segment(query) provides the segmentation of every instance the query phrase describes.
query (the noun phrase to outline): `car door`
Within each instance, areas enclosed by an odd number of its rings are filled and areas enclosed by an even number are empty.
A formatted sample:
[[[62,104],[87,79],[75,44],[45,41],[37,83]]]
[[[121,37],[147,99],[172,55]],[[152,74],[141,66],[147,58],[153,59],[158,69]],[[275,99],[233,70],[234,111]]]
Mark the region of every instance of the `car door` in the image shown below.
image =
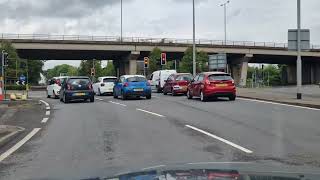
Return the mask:
[[[199,74],[199,76],[195,84],[195,89],[194,87],[195,91],[195,96],[200,96],[200,92],[202,88],[203,84],[204,76],[204,74]]]
[[[192,81],[191,81],[189,85],[189,89],[192,95],[195,96],[196,96],[195,91],[195,86],[199,77],[199,75],[196,75]]]
[[[114,88],[116,92],[116,95],[120,96],[122,94],[120,93],[122,89],[122,85],[124,81],[125,78],[122,76],[121,76],[115,85]]]
[[[168,92],[172,91],[171,90],[171,87],[172,75],[168,77],[164,85],[163,90],[163,91]]]

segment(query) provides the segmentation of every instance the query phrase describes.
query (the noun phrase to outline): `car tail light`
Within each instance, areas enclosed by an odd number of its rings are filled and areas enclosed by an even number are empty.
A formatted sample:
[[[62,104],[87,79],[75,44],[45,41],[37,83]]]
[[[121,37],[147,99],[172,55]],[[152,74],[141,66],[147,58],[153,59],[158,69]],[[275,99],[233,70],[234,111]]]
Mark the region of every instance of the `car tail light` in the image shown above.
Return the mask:
[[[127,82],[123,84],[124,87],[128,87],[129,85],[129,83]]]
[[[57,85],[61,86],[61,84],[60,80],[57,79],[55,82]]]
[[[70,90],[72,89],[70,84],[67,84],[67,89]]]
[[[231,82],[231,86],[235,86],[235,83],[233,79]]]
[[[91,83],[89,83],[88,86],[89,90],[92,90],[93,88]]]
[[[205,80],[205,84],[208,85],[212,84],[211,83],[209,80]]]

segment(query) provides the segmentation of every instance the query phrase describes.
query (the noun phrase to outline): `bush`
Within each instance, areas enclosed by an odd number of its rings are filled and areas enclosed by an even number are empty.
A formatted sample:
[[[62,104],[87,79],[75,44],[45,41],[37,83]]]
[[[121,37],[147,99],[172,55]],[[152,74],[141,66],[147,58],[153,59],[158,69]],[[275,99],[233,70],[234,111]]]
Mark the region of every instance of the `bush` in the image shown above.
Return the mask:
[[[6,90],[26,90],[26,86],[24,85],[6,85]]]

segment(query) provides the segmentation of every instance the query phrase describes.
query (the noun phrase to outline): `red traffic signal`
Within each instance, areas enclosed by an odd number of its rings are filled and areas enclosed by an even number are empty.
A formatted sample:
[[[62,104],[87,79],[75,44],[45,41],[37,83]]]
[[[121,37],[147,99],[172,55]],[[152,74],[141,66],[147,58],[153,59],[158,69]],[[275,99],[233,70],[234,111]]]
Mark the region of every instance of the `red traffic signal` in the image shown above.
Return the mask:
[[[96,73],[95,68],[91,68],[91,76],[95,76]]]
[[[166,65],[167,59],[166,53],[161,53],[161,65]]]
[[[149,68],[149,58],[148,57],[144,57],[144,68]]]

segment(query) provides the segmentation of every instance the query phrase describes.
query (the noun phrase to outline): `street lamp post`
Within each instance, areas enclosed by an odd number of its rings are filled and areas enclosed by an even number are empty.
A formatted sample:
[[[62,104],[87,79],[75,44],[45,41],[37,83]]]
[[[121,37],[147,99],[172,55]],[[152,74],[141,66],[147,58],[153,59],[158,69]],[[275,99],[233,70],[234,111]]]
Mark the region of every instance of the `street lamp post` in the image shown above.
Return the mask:
[[[122,2],[120,2],[121,6],[121,31],[120,40],[122,43],[123,33],[123,0],[119,0]]]
[[[227,12],[226,13],[227,9],[227,4],[231,3],[230,2],[229,0],[228,1],[220,5],[222,7],[224,7],[224,42],[226,46],[227,38],[227,14],[226,16]]]
[[[193,0],[193,76],[197,75],[196,74],[196,52],[195,37],[195,0]]]
[[[301,51],[301,0],[297,0],[297,42],[298,40],[297,45],[297,99],[302,99],[301,86],[302,88],[302,68]]]

